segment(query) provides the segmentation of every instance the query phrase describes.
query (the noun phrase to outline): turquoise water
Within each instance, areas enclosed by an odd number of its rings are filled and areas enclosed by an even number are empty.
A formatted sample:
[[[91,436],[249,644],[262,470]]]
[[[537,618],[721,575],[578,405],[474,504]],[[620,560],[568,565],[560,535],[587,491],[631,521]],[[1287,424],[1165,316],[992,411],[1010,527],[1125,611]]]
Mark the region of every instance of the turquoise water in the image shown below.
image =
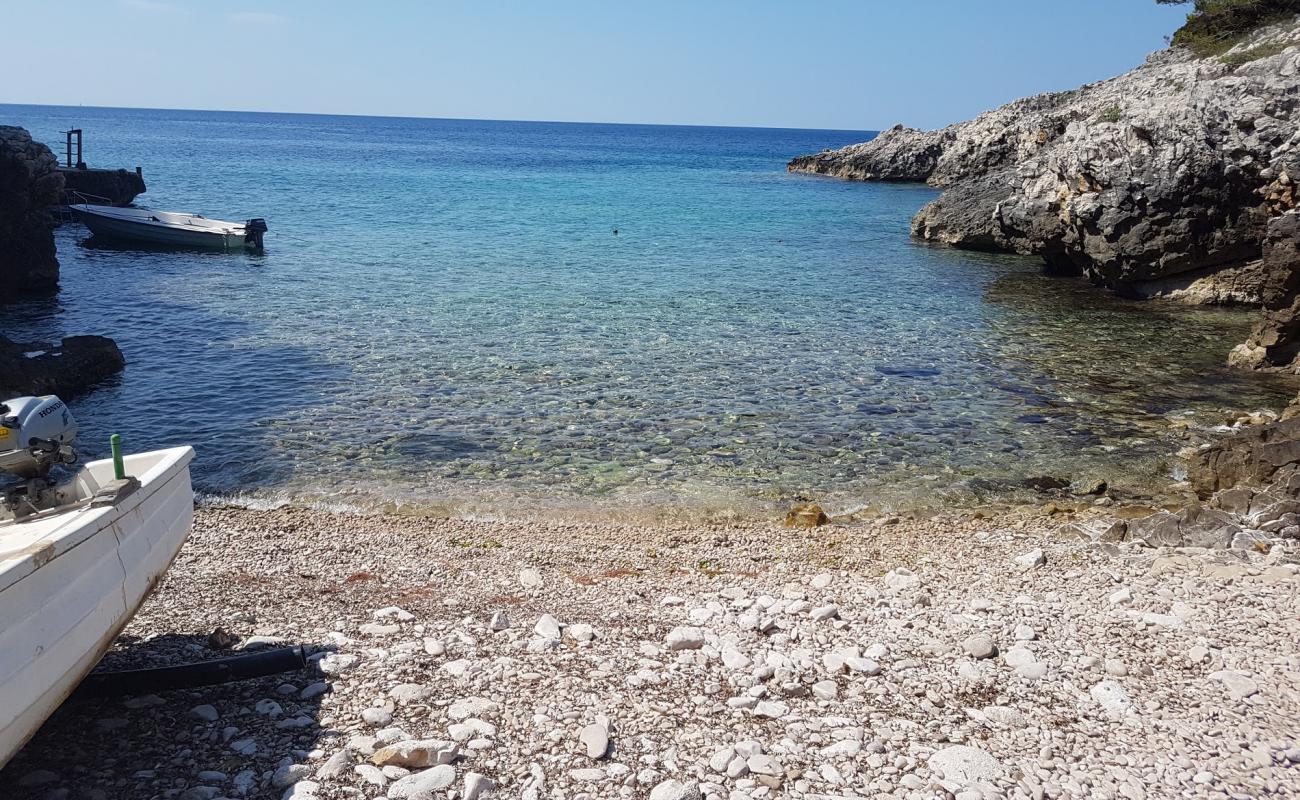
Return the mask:
[[[64,286],[57,299],[0,306],[2,330],[21,341],[100,332],[117,338],[130,364],[120,379],[72,403],[92,455],[114,430],[138,450],[185,442],[197,446],[194,480],[202,491],[264,502],[282,499],[514,514],[578,508],[613,514],[671,509],[770,513],[770,503],[809,495],[836,509],[1015,496],[1018,480],[1042,474],[1145,482],[1170,470],[1172,414],[1218,422],[1222,409],[1279,404],[1286,389],[1222,368],[1224,355],[1250,323],[1242,314],[1123,303],[1071,282],[1042,278],[1034,261],[917,246],[907,236],[909,217],[936,194],[924,186],[852,184],[785,173],[788,157],[865,139],[862,132],[597,125],[0,106],[0,118],[55,144],[68,126],[86,129],[86,160],[93,166],[143,166],[149,190],[138,203],[230,219],[265,216],[271,228],[263,256],[144,251],[99,246],[76,224],[57,231]]]

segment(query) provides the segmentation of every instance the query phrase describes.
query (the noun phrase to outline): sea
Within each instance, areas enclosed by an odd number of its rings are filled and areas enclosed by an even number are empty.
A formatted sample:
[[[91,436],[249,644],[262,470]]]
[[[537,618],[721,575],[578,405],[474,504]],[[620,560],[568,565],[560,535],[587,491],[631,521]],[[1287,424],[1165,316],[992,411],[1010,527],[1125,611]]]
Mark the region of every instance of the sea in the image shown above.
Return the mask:
[[[909,239],[909,219],[938,192],[923,185],[852,183],[785,172],[790,157],[868,139],[871,131],[695,127],[0,105],[0,123],[22,125],[62,156],[63,130],[82,128],[90,166],[141,168],[149,189],[136,204],[227,219],[266,218],[265,253],[162,251],[99,242],[75,222],[55,232],[63,279],[57,297],[0,305],[0,331],[14,340],[40,343],[87,332],[114,337],[128,362],[121,376],[72,401],[86,458],[105,455],[109,434],[121,433],[129,452],[189,443],[198,451],[191,475],[201,498],[260,507],[288,504],[481,518],[738,519],[774,517],[788,503],[812,498],[834,514],[1033,500],[1032,483],[1042,476],[1140,489],[1177,479],[1185,427],[1220,425],[1242,411],[1284,404],[1294,385],[1226,369],[1225,355],[1253,321],[1245,312],[1125,301],[1072,279],[1044,277],[1038,260],[925,246]]]

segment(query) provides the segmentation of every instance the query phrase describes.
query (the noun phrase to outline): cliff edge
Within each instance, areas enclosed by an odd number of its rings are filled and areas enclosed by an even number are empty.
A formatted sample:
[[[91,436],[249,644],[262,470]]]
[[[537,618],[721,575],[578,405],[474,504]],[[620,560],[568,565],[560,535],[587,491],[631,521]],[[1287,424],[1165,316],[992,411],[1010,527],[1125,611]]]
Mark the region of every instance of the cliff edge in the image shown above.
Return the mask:
[[[1267,241],[1280,239],[1289,222],[1274,230],[1277,217],[1294,213],[1300,168],[1300,17],[1260,29],[1220,55],[1200,57],[1181,45],[1155,53],[1142,65],[1121,76],[1068,91],[1025,98],[940,130],[924,131],[897,126],[868,142],[793,159],[788,170],[867,181],[923,181],[946,190],[913,218],[912,231],[917,238],[961,248],[1041,256],[1051,272],[1085,276],[1096,283],[1135,296],[1170,296],[1198,302],[1243,303],[1288,309],[1294,297],[1289,257],[1280,275],[1277,260],[1261,261]]]
[[[53,221],[48,208],[59,200],[64,183],[56,158],[47,146],[35,141],[24,128],[0,125],[0,280],[7,294],[50,294],[58,289],[59,269],[53,236]]]

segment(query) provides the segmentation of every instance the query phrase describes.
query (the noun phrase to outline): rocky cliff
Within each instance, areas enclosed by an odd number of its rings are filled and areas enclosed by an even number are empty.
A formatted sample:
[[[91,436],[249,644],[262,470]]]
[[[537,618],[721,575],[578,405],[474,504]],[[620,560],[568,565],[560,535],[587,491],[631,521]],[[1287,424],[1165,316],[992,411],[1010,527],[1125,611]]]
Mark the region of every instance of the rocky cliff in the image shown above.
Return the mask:
[[[1287,259],[1274,243],[1276,263],[1259,262],[1269,236],[1282,237],[1290,224],[1269,221],[1295,208],[1294,180],[1300,179],[1300,19],[1260,30],[1221,56],[1200,59],[1183,47],[1160,51],[1130,73],[1074,90],[1026,98],[941,130],[923,131],[898,126],[865,143],[794,159],[788,169],[858,180],[925,181],[946,191],[914,217],[912,231],[917,238],[963,248],[1040,255],[1053,272],[1083,275],[1100,284],[1135,295],[1172,294],[1203,301],[1265,304],[1288,310],[1296,294],[1291,287],[1294,247]]]
[[[6,295],[51,293],[57,289],[59,269],[52,232],[53,223],[48,208],[58,200],[64,184],[55,155],[45,145],[34,141],[25,129],[0,125],[0,282]]]

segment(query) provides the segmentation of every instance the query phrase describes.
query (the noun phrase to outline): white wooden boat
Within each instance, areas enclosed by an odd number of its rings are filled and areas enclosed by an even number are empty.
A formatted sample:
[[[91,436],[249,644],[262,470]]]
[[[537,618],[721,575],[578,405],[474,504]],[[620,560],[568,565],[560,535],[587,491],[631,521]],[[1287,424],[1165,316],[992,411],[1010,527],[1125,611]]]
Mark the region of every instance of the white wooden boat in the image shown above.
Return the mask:
[[[69,207],[77,218],[96,236],[112,239],[167,246],[231,250],[262,249],[266,225],[263,219],[251,219],[244,223],[210,219],[192,213],[158,211],[140,208],[121,208],[108,205],[74,204]]]
[[[60,489],[66,501],[57,507],[15,520],[0,522],[0,767],[14,755],[96,664],[172,562],[188,534],[193,516],[193,497],[188,466],[195,453],[189,446],[125,456],[125,472],[140,482],[115,481],[112,459],[90,462],[78,471],[74,480]]]

